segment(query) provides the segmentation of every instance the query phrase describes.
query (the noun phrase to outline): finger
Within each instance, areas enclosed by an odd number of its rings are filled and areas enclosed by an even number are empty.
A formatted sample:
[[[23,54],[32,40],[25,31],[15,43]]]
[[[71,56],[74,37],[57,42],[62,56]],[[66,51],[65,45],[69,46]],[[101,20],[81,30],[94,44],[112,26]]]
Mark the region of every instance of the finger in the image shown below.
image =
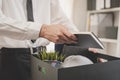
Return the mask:
[[[77,42],[70,39],[71,38],[65,37],[67,36],[63,34],[60,36],[60,40],[61,38],[64,42],[65,43],[69,44],[72,43],[77,43]]]
[[[97,61],[100,62],[104,62],[102,58],[98,58]]]
[[[60,38],[61,39],[66,42],[69,42],[71,40],[63,34],[59,36]]]
[[[64,44],[66,42],[64,40],[60,39],[54,43],[59,44]]]
[[[71,40],[66,41],[65,39],[61,38],[60,38],[58,42],[60,44],[62,44],[67,43],[65,44],[77,43],[75,41],[71,41]]]
[[[92,52],[97,53],[98,52],[97,49],[93,48],[89,48],[88,50]]]
[[[73,34],[71,34],[67,29],[63,29],[65,30],[62,30],[63,34],[68,38],[74,41],[77,41],[77,37]]]
[[[73,34],[69,33],[65,35],[72,40],[77,41],[77,37]]]

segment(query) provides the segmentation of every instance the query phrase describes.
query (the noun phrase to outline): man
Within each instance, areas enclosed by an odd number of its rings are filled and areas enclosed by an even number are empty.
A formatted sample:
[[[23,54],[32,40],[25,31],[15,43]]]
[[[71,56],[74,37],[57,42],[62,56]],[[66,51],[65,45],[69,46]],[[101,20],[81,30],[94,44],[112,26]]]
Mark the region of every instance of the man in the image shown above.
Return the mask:
[[[0,67],[0,80],[31,80],[30,69],[30,48],[35,47],[37,47],[48,44],[49,42],[50,41],[51,41],[58,44],[61,43],[72,43],[76,42],[76,37],[71,33],[76,31],[78,31],[77,30],[73,24],[68,20],[63,12],[60,7],[59,2],[58,0],[32,0],[32,2],[33,18],[35,19],[30,21],[28,18],[27,1],[30,2],[29,0],[0,0],[0,56],[2,57]],[[37,39],[35,43],[33,43],[32,44],[31,39]],[[33,48],[33,52],[35,49],[36,48]]]

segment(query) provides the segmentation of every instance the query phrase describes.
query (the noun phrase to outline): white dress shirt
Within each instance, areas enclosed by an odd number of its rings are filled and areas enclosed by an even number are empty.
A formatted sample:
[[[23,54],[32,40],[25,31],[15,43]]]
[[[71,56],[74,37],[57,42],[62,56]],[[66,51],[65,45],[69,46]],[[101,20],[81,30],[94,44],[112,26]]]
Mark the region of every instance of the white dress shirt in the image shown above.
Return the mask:
[[[34,22],[29,22],[27,21],[26,2],[28,0],[0,0],[0,48],[4,47],[13,48],[27,48],[33,46],[39,46],[48,44],[48,40],[47,40],[43,38],[37,38],[39,37],[39,33],[42,25],[45,24],[62,24],[66,26],[72,32],[77,30],[73,24],[68,20],[66,16],[63,12],[60,6],[59,1],[60,0],[32,0],[33,4],[33,10]],[[31,39],[37,39],[37,41],[33,44],[30,40]]]

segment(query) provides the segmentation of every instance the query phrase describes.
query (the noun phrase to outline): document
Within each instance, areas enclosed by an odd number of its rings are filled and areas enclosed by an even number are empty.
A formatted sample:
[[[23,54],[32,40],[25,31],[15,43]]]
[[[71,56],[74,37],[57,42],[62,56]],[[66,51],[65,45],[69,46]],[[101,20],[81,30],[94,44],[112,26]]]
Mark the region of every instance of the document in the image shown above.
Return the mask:
[[[98,38],[93,32],[78,32],[80,33],[75,33],[75,37],[76,36],[78,40],[77,39],[77,43],[72,44],[68,44],[66,45],[72,46],[76,46],[82,48],[93,48],[104,49],[104,47],[102,43]]]

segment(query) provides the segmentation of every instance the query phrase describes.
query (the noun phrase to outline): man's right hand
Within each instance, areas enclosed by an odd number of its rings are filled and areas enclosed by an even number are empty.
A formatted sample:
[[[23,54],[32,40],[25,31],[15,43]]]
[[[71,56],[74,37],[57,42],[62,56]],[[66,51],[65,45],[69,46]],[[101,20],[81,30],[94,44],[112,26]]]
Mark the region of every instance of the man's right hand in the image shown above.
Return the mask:
[[[50,25],[43,25],[41,29],[40,34],[39,36],[44,38],[48,39],[48,40],[58,44],[68,43],[66,44],[75,43],[76,43],[77,38],[74,36],[76,35],[74,35],[68,31],[68,30],[65,26],[58,24],[54,24]]]

